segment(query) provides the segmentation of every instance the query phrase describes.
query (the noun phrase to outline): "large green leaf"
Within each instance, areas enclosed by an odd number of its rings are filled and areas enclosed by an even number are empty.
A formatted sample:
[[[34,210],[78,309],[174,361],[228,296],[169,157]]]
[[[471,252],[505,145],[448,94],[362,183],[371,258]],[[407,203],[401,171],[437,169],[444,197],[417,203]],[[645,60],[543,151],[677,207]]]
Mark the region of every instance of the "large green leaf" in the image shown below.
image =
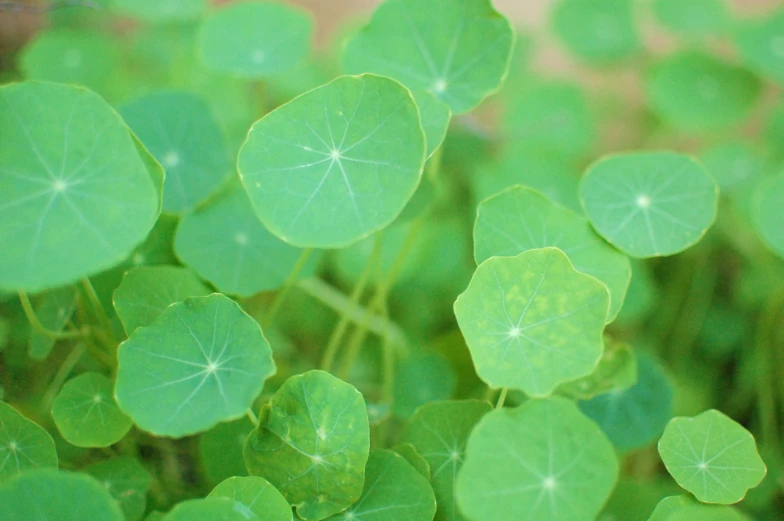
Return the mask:
[[[658,444],[659,453],[667,469],[680,486],[693,493],[698,500],[709,503],[731,504],[741,501],[749,488],[757,487],[767,472],[766,466],[758,454],[754,438],[744,427],[719,411],[712,409],[693,417],[676,417],[669,422]]]
[[[239,154],[238,165],[242,180],[257,214],[266,227],[283,240],[297,246],[334,248],[347,246],[391,223],[401,212],[419,184],[424,161],[424,139],[415,102],[404,87],[391,79],[369,75],[343,76],[326,85],[313,90],[276,109],[254,124]]]
[[[620,250],[633,257],[667,256],[680,252],[697,243],[714,222],[718,198],[718,187],[703,167],[689,156],[668,152],[636,152],[607,156],[594,163],[587,171],[580,184],[580,194],[587,216],[598,233]]]
[[[460,508],[472,521],[517,521],[524,519],[543,521],[593,521],[614,487],[619,471],[619,465],[612,445],[594,423],[582,415],[573,403],[561,397],[552,397],[544,400],[534,399],[515,409],[497,409],[482,419],[469,438],[465,462],[457,478],[456,494]]]
[[[0,160],[0,242],[5,246],[0,261],[0,287],[36,291],[66,284],[115,265],[125,259],[138,244],[142,242],[157,218],[159,202],[155,186],[129,132],[117,114],[95,93],[72,86],[34,82],[0,86],[0,139],[4,145]]]
[[[219,422],[238,418],[244,414],[261,391],[265,380],[275,372],[271,349],[258,324],[233,301],[220,293],[204,297],[194,297],[170,306],[150,325],[136,329],[118,349],[118,366],[115,394],[121,409],[129,415],[140,428],[158,435],[180,437],[206,430]]]
[[[83,470],[87,473],[99,480],[117,502],[123,512],[126,521],[138,521],[143,517],[146,507],[146,495],[152,483],[152,476],[140,462],[128,457],[118,457],[90,465]]]
[[[225,497],[210,497],[202,499],[192,499],[184,501],[176,505],[163,519],[163,521],[259,521],[259,518],[253,514],[249,514],[239,503],[232,499]]]
[[[744,20],[739,30],[735,32],[735,42],[742,57],[750,66],[781,84],[784,84],[784,41],[782,37],[784,33],[784,9],[780,9],[768,16],[757,19]]]
[[[457,114],[469,111],[500,86],[507,73],[514,39],[514,34],[509,22],[495,10],[489,0],[432,0],[424,3],[417,0],[387,0],[376,9],[369,24],[355,35],[347,44],[344,55],[344,68],[351,73],[371,72],[397,79],[414,91],[428,91],[445,103]]]
[[[208,497],[222,497],[234,500],[241,508],[236,508],[246,514],[249,518],[254,515],[261,521],[293,521],[291,506],[276,488],[263,478],[255,476],[249,477],[231,477],[218,484],[210,493]]]
[[[754,201],[752,215],[754,226],[759,235],[772,251],[784,259],[784,229],[782,212],[784,208],[784,173],[778,175],[767,177],[758,184],[754,193]]]
[[[28,470],[40,467],[57,467],[58,459],[53,439],[43,428],[25,417],[8,404],[0,401],[0,482]]]
[[[605,285],[594,278],[576,271],[564,253],[556,248],[531,249],[514,257],[492,257],[480,264],[467,288],[456,300],[454,309],[458,324],[465,338],[479,377],[492,387],[519,389],[531,396],[548,396],[559,384],[588,375],[596,368],[603,351],[602,335],[609,305],[609,293]]]
[[[631,57],[641,48],[639,35],[634,23],[634,2],[630,0],[559,0],[555,5],[552,15],[552,23],[554,31],[571,53],[581,60],[590,64],[603,65]]]
[[[315,370],[289,378],[262,409],[259,427],[248,436],[245,447],[245,458],[250,474],[264,477],[277,488],[295,508],[298,516],[307,521],[318,521],[344,510],[359,498],[365,478],[365,466],[369,452],[369,426],[366,408],[362,395],[352,386],[325,372]]]

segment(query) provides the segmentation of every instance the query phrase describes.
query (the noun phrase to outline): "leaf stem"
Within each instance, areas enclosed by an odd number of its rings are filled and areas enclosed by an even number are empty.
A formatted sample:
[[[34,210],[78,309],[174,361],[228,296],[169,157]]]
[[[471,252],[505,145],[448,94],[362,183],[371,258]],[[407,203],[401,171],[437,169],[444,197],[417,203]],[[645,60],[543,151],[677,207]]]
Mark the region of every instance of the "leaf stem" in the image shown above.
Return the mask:
[[[246,411],[246,415],[254,425],[254,426],[258,426],[259,422],[258,418],[257,417],[249,407]]]
[[[23,291],[19,291],[18,294],[25,314],[32,327],[38,332],[54,340],[62,340],[83,337],[85,333],[84,331],[53,331],[48,329],[42,324],[38,318],[27,294]]]
[[[312,248],[303,249],[295,265],[289,274],[281,289],[278,291],[262,321],[263,327],[268,327],[272,322],[274,318],[291,289],[295,284],[300,273],[304,267],[313,250]]]
[[[774,374],[774,368],[780,367],[775,359],[776,353],[774,347],[775,331],[780,325],[776,318],[784,306],[784,293],[780,292],[771,296],[763,309],[759,319],[755,341],[758,376],[756,380],[757,404],[760,418],[762,438],[768,446],[778,446],[779,438],[776,409],[776,405],[774,379],[782,377]]]
[[[101,325],[101,327],[106,333],[110,339],[114,342],[111,322],[104,308],[101,303],[93,286],[89,278],[82,279],[82,283],[85,293],[92,308]]]
[[[63,384],[86,351],[86,345],[83,343],[77,343],[63,361],[43,395],[40,404],[41,409],[44,414],[48,414],[53,400]]]
[[[495,408],[499,409],[503,408],[507,395],[509,389],[505,387],[501,389]]]

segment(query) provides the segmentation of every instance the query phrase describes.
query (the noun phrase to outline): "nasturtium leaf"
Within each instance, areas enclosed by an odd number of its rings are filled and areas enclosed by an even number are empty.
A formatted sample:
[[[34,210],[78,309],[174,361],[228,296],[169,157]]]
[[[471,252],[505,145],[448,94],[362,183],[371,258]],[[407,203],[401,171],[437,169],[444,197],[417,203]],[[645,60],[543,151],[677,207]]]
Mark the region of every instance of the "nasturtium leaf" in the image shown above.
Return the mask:
[[[618,249],[630,256],[640,258],[671,255],[686,249],[699,241],[715,220],[718,197],[718,187],[703,167],[689,156],[668,152],[633,152],[604,157],[589,167],[580,184],[580,193],[584,209],[595,230]]]
[[[448,105],[439,100],[435,95],[427,91],[412,91],[412,95],[416,101],[420,114],[420,122],[425,136],[426,146],[426,156],[429,157],[435,152],[442,143],[445,138],[446,134],[451,118],[451,111]]]
[[[330,248],[345,247],[388,225],[399,215],[419,184],[424,162],[424,140],[417,107],[409,92],[395,80],[371,75],[341,77],[301,96],[271,112],[253,125],[239,153],[238,166],[243,183],[258,216],[267,228],[283,240],[297,246]]]
[[[620,253],[595,234],[585,218],[551,202],[538,192],[522,186],[515,186],[485,200],[479,205],[474,230],[474,255],[476,262],[480,263],[493,256],[513,256],[535,248],[556,247],[563,251],[577,270],[596,278],[605,284],[610,292],[610,305],[607,321],[612,321],[620,310],[631,278],[631,267],[628,257]]]
[[[234,3],[216,10],[203,22],[199,43],[199,50],[204,66],[215,71],[250,78],[261,78],[271,75],[283,73],[293,68],[307,56],[310,50],[313,21],[310,14],[296,7],[275,1],[246,1]]]
[[[317,521],[343,511],[359,498],[365,478],[365,466],[369,452],[369,422],[363,397],[354,387],[323,371],[315,370],[289,378],[262,409],[259,427],[249,435],[245,445],[245,458],[250,474],[263,477],[276,487],[295,508],[298,516],[307,521]]]
[[[646,82],[647,97],[652,108],[667,122],[686,131],[698,132],[724,128],[742,122],[750,113],[759,98],[761,91],[761,82],[747,70],[700,51],[686,50],[669,56],[654,66]]]
[[[632,57],[641,47],[640,37],[634,23],[634,2],[630,0],[559,0],[555,5],[552,15],[552,24],[555,33],[574,56],[580,60],[590,64],[601,65]]]
[[[74,313],[76,306],[77,294],[74,286],[65,286],[60,288],[56,288],[45,293],[35,307],[35,313],[42,325],[50,331],[61,332]],[[48,357],[55,343],[55,339],[31,328],[28,352],[31,358],[39,360]]]
[[[232,182],[229,187],[194,212],[183,217],[177,230],[175,241],[175,250],[181,261],[195,270],[204,278],[212,283],[222,292],[248,297],[262,291],[274,290],[282,286],[301,256],[302,251],[280,240],[262,225],[256,215],[246,193],[238,183]],[[320,255],[310,255],[300,273],[300,278],[307,278],[315,273]]]
[[[630,387],[615,389],[578,404],[582,412],[597,423],[617,449],[625,451],[641,448],[654,442],[672,417],[674,404],[674,387],[657,362],[648,353],[638,353],[637,358],[637,382]]]
[[[35,469],[24,473],[0,485],[0,510],[4,519],[31,521],[81,521],[90,520],[113,521],[124,521],[124,517],[118,505],[104,486],[92,477],[85,474],[51,469]]]
[[[25,471],[41,467],[58,467],[58,458],[53,439],[44,429],[18,412],[12,406],[0,401],[0,482],[10,478]]]
[[[647,521],[751,521],[749,518],[739,511],[732,507],[721,505],[706,505],[697,503],[691,496],[682,495],[680,496],[669,496],[662,499],[656,507]]]
[[[393,400],[393,411],[398,415],[404,418],[410,417],[418,407],[434,400],[445,400],[451,398],[456,388],[457,382],[456,374],[449,361],[439,354],[435,353],[423,353],[411,356],[399,362],[395,376],[395,382]]]
[[[755,229],[759,235],[772,251],[784,259],[784,173],[779,175],[767,177],[759,183],[755,190],[752,216]]]
[[[481,419],[469,438],[465,462],[457,477],[456,492],[458,504],[462,512],[473,521],[517,521],[523,519],[542,521],[593,521],[614,487],[618,476],[619,466],[613,447],[596,425],[581,414],[572,402],[560,397],[552,397],[544,400],[533,399],[514,409],[497,409]]]
[[[146,21],[166,23],[191,21],[197,19],[203,14],[207,7],[207,0],[114,0],[115,4],[120,10]]]
[[[3,254],[0,258],[0,287],[34,292],[67,284],[110,267],[125,259],[150,231],[159,213],[159,199],[151,176],[127,128],[117,114],[97,95],[83,88],[49,83],[33,82],[11,84],[0,87],[0,138],[4,150],[0,157],[0,242],[3,246]]]
[[[102,374],[89,372],[77,376],[66,382],[52,403],[52,416],[60,433],[69,443],[81,447],[107,447],[117,442],[127,434],[132,425],[130,418],[120,411],[114,399],[112,381]]]
[[[648,519],[648,521],[667,521],[670,515],[679,510],[687,506],[695,504],[694,500],[691,496],[685,495],[681,495],[677,496],[668,496],[664,498],[658,503]]]
[[[119,457],[97,463],[87,467],[83,470],[101,482],[118,504],[123,512],[126,521],[138,521],[143,517],[146,507],[146,495],[152,483],[152,476],[140,462],[132,458],[126,457]]]
[[[202,499],[193,499],[184,501],[176,505],[163,519],[163,521],[260,521],[258,517],[254,514],[249,514],[242,506],[232,499],[224,497],[209,497]]]
[[[784,84],[784,9],[780,9],[769,16],[755,20],[743,21],[740,28],[735,35],[735,42],[743,59],[748,65],[781,84]]]
[[[456,300],[454,309],[458,324],[465,338],[479,377],[491,387],[518,389],[531,396],[548,396],[559,384],[588,375],[596,368],[603,350],[602,336],[609,305],[609,293],[605,285],[596,279],[575,270],[562,250],[549,247],[529,250],[514,257],[492,257],[480,264],[467,288]]]
[[[365,483],[362,494],[358,501],[347,510],[329,519],[337,521],[432,521],[436,510],[436,500],[430,484],[404,457],[391,450],[376,450],[371,452],[367,462]]]
[[[192,93],[176,91],[154,91],[124,104],[119,110],[125,121],[166,171],[163,201],[163,211],[170,213],[179,213],[191,211],[218,188],[233,168],[228,155],[223,134],[206,101]]]
[[[466,112],[477,106],[484,98],[498,89],[508,71],[514,37],[511,23],[496,11],[489,0],[435,0],[424,3],[417,0],[391,0],[383,3],[376,9],[369,24],[348,41],[344,54],[344,69],[350,73],[371,72],[394,78],[414,91],[429,91],[449,106],[455,114]]]
[[[711,409],[693,417],[676,417],[669,422],[658,444],[658,451],[667,469],[679,485],[693,494],[700,502],[730,504],[741,501],[749,488],[757,486],[766,475],[766,466],[758,454],[754,438],[745,428],[719,411]]]
[[[746,182],[762,173],[764,166],[763,156],[749,143],[742,141],[729,141],[711,147],[702,152],[700,159],[703,164],[716,181],[722,191],[742,186]]]
[[[243,511],[248,517],[255,515],[261,521],[292,521],[292,511],[290,505],[277,489],[266,480],[257,476],[248,477],[231,477],[218,484],[207,497],[220,497],[232,499],[238,504],[236,508]]]
[[[189,297],[210,295],[211,292],[189,269],[175,266],[140,266],[127,271],[122,281],[115,291],[113,299],[114,306],[126,332],[130,334],[138,327],[151,325],[169,305],[182,301]]]
[[[246,416],[238,420],[220,423],[211,429],[201,434],[199,441],[199,452],[206,474],[212,483],[219,483],[231,477],[247,476],[247,469],[245,465],[243,454],[243,447],[248,434],[253,430],[254,425]]]
[[[723,0],[692,0],[685,2],[678,0],[654,0],[652,7],[656,18],[668,29],[685,37],[695,38],[719,34],[728,29],[730,25],[730,15]]]
[[[431,477],[430,467],[428,461],[422,456],[419,453],[412,443],[402,443],[392,448],[393,450],[405,458],[407,462],[429,481]]]
[[[481,418],[492,409],[489,403],[476,400],[464,401],[439,401],[426,404],[420,407],[409,421],[402,436],[402,441],[413,445],[418,453],[426,460],[430,468],[430,479],[438,505],[435,521],[462,521],[466,519],[457,508],[454,493],[454,485],[457,474],[462,465],[465,454],[465,446],[471,431]]]
[[[118,348],[118,367],[115,395],[120,408],[130,416],[141,429],[162,436],[181,437],[206,430],[219,422],[241,417],[261,391],[265,380],[276,372],[271,350],[257,322],[247,315],[235,302],[220,293],[204,297],[194,297],[168,307],[151,325],[137,329]]]
[[[605,348],[596,370],[587,376],[580,379],[562,384],[557,391],[561,395],[583,400],[588,400],[602,394],[617,390],[625,390],[633,386],[638,380],[638,367],[636,355],[628,345],[620,343],[608,343],[605,339]]]

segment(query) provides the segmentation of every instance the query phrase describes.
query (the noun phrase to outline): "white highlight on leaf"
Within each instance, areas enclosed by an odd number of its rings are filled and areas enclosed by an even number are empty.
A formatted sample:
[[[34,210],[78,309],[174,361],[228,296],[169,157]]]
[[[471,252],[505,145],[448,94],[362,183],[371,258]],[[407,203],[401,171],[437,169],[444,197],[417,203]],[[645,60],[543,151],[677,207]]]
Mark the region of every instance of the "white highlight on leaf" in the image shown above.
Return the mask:
[[[216,363],[214,362],[210,362],[206,367],[205,372],[210,374],[214,373],[218,370],[220,366]]]
[[[458,451],[454,451],[454,449],[450,454],[450,459],[453,461],[459,461],[460,459],[460,455]]]
[[[247,245],[248,242],[248,238],[246,234],[241,232],[238,232],[235,236],[235,241],[238,245],[243,246]]]
[[[316,432],[320,440],[326,440],[326,432],[324,428],[323,427],[319,427]]]
[[[172,168],[178,166],[180,163],[181,159],[177,151],[172,150],[165,155],[162,160],[162,165],[166,168]]]
[[[542,482],[542,487],[546,490],[553,491],[556,487],[557,489],[557,484],[558,484],[554,476],[546,476]]]
[[[318,455],[313,455],[311,458],[315,466],[316,465],[323,465],[324,463],[324,459],[322,456]]]
[[[651,205],[651,200],[649,196],[645,194],[642,194],[637,197],[636,202],[637,206],[641,208],[647,208]]]
[[[440,78],[439,77],[434,83],[432,87],[433,92],[440,94],[446,91],[448,85],[446,81],[444,79]]]
[[[10,450],[10,451],[15,452],[18,448],[18,444],[14,441],[12,441],[8,446]]]
[[[255,64],[261,64],[265,59],[265,54],[262,50],[258,49],[257,49],[252,52],[251,57],[251,61]]]
[[[52,187],[55,192],[64,192],[67,187],[67,185],[65,181],[61,179],[57,179],[52,183]]]
[[[97,404],[98,402],[99,404],[102,400],[102,397],[99,395],[95,395],[94,397],[93,395],[92,401]]]
[[[508,337],[511,338],[516,338],[520,337],[522,333],[522,328],[516,326],[509,329],[508,333]]]
[[[132,262],[135,265],[140,265],[144,263],[145,261],[145,257],[141,253],[137,253],[133,255]]]

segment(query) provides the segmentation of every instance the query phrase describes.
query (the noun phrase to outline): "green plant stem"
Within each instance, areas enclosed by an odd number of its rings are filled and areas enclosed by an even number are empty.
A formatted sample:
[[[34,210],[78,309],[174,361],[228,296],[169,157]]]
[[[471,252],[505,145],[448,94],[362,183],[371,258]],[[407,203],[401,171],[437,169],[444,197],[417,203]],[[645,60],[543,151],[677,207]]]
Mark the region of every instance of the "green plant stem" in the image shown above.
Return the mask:
[[[27,318],[34,330],[54,340],[60,340],[76,338],[84,336],[84,331],[64,331],[60,332],[47,329],[39,320],[35,312],[28,296],[25,292],[20,291],[18,294],[24,311]]]
[[[272,322],[291,289],[295,284],[300,273],[304,267],[313,250],[312,248],[305,248],[301,253],[295,265],[289,274],[281,289],[278,292],[263,319],[262,323],[264,327],[268,327]]]
[[[505,387],[501,389],[495,408],[499,409],[503,408],[507,395],[509,389]]]
[[[63,384],[86,351],[86,345],[82,343],[77,343],[63,361],[54,376],[50,384],[47,388],[42,397],[40,404],[41,411],[45,414],[49,413],[53,401]]]
[[[246,415],[255,426],[258,426],[259,422],[259,421],[257,417],[249,407],[246,411]]]
[[[757,404],[760,417],[761,429],[761,439],[769,446],[779,446],[778,417],[776,410],[775,386],[774,380],[781,379],[782,375],[774,375],[774,368],[776,368],[775,333],[777,327],[781,327],[777,319],[779,314],[784,306],[784,293],[780,292],[771,296],[762,311],[756,330],[755,349],[758,379],[756,379]]]
[[[435,184],[439,183],[438,182],[438,175],[440,171],[441,161],[443,153],[443,144],[436,149],[426,164],[426,176],[429,180]]]
[[[382,242],[380,234],[376,234],[371,254],[359,278],[352,291],[350,298],[350,304],[353,306],[358,306],[368,281],[372,272],[377,266],[380,255]],[[329,339],[321,361],[321,368],[325,371],[331,371],[338,349],[350,322],[350,316],[346,313],[341,313],[339,321],[333,330]]]
[[[96,292],[89,279],[89,278],[82,279],[82,283],[85,293],[94,312],[100,323],[101,327],[112,341],[114,343],[112,326],[109,318],[98,297]]]

